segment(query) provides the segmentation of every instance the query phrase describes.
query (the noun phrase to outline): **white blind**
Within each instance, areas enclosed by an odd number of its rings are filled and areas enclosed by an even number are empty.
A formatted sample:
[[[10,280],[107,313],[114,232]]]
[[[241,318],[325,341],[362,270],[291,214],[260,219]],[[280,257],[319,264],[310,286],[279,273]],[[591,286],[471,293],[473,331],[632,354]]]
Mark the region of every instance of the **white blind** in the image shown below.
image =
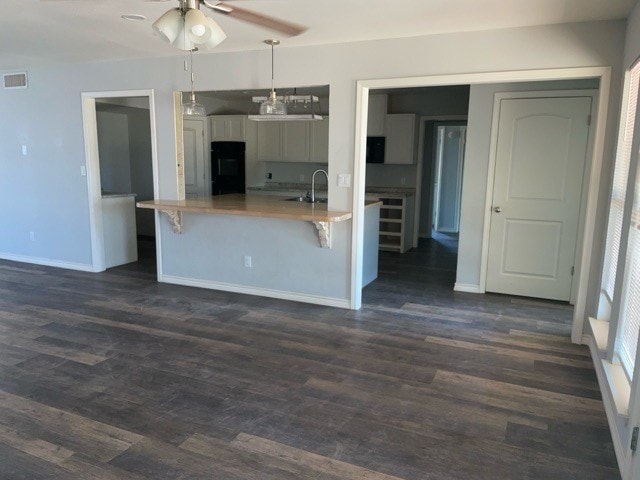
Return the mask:
[[[638,99],[638,92],[640,77],[640,64],[636,64],[630,72],[630,83],[626,116],[623,120],[624,130],[622,141],[618,146],[615,166],[608,224],[602,280],[602,289],[607,295],[611,302],[613,298],[622,229],[625,195],[627,187],[632,144],[634,131],[636,110]]]
[[[619,354],[622,363],[631,379],[633,376],[638,338],[640,331],[640,175],[638,175],[635,182],[634,197],[630,224],[625,273],[625,279],[623,285],[620,319],[621,329]]]

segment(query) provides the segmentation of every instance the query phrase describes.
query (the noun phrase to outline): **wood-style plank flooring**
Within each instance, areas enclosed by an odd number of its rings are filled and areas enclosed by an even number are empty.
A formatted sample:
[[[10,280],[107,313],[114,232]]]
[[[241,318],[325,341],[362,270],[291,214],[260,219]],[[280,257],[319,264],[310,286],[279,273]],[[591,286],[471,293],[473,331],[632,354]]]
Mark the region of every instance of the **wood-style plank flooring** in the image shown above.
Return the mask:
[[[0,261],[0,479],[224,479],[404,480],[429,479],[619,479],[619,475],[601,399],[588,349],[569,343],[571,309],[567,305],[494,295],[461,294],[451,291],[455,272],[455,241],[427,242],[408,254],[380,253],[380,278],[364,290],[364,308],[357,312],[156,283],[150,254],[138,263],[95,274]]]

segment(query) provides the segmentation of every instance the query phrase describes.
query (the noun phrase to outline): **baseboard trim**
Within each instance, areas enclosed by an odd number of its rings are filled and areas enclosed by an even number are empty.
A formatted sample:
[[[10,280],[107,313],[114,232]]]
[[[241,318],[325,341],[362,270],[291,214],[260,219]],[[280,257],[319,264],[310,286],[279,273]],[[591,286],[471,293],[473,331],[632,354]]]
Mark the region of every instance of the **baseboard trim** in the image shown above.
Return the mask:
[[[454,287],[454,291],[469,293],[484,293],[481,289],[479,285],[471,284],[469,284],[455,283]]]
[[[94,272],[93,265],[49,259],[43,258],[12,254],[0,252],[0,259],[18,262],[47,266],[66,269],[90,272]]]
[[[625,447],[622,443],[621,435],[618,428],[616,419],[617,415],[616,410],[611,397],[607,379],[602,363],[597,345],[593,336],[585,334],[582,338],[583,342],[585,341],[589,348],[601,393],[602,398],[609,427],[616,457],[622,478],[625,478],[624,465],[625,467]]]
[[[349,309],[351,305],[349,300],[336,298],[310,295],[262,288],[202,280],[164,274],[158,276],[158,281],[161,282],[194,287],[231,292],[299,302]]]

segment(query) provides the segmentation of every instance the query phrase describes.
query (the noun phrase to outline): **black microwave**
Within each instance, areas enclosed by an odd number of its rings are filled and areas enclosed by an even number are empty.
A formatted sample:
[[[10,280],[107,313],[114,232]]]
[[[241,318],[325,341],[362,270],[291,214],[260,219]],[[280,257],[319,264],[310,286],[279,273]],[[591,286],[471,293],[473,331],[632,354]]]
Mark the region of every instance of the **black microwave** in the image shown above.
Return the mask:
[[[385,137],[375,136],[367,136],[366,157],[366,163],[384,163],[385,149]]]

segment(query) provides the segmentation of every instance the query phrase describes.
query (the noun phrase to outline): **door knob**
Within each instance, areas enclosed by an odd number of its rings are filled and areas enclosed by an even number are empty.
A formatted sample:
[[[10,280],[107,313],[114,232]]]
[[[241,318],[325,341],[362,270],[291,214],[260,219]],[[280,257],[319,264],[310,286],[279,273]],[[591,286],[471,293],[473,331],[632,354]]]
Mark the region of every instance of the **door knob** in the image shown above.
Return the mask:
[[[494,206],[492,210],[496,213],[500,213],[502,210],[503,209],[499,206]]]

